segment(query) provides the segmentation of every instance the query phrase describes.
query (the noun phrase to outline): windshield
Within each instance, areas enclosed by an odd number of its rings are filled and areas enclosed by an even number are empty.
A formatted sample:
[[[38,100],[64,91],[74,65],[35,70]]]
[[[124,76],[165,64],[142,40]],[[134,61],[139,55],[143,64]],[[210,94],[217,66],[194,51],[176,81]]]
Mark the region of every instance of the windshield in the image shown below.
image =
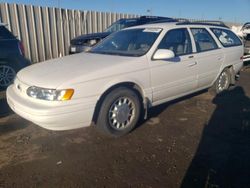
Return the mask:
[[[90,50],[91,53],[108,54],[112,55],[133,56],[141,56],[147,53],[159,35],[162,29],[156,28],[144,28],[142,29],[132,29],[120,31],[113,34],[98,44]]]
[[[114,32],[119,31],[125,28],[130,27],[137,25],[137,20],[135,19],[121,19],[114,23],[105,30],[105,32]]]

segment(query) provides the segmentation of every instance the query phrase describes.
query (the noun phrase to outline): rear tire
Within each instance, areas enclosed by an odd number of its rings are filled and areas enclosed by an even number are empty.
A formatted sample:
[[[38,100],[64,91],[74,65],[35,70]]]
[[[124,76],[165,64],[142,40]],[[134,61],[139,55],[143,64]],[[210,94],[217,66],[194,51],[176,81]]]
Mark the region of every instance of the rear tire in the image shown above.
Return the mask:
[[[211,93],[214,94],[219,94],[223,92],[224,91],[228,90],[229,87],[231,83],[231,74],[229,69],[227,68],[223,70],[210,90]]]
[[[128,133],[134,129],[139,120],[141,112],[141,105],[140,100],[137,94],[134,90],[126,88],[127,87],[120,87],[116,89],[115,89],[108,94],[106,96],[103,101],[99,111],[99,113],[96,124],[98,129],[102,132],[111,136],[117,137],[120,136],[124,135]]]

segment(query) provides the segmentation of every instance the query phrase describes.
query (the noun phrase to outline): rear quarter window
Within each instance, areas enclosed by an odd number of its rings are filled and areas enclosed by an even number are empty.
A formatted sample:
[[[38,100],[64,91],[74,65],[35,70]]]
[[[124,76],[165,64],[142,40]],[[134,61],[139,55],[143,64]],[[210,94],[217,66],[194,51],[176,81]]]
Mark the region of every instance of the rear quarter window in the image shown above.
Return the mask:
[[[231,31],[226,29],[218,28],[210,28],[210,30],[214,33],[217,38],[221,43],[224,47],[241,46],[242,44],[241,40]]]
[[[4,26],[0,26],[0,40],[9,39],[14,39],[15,38],[10,31],[7,30]]]

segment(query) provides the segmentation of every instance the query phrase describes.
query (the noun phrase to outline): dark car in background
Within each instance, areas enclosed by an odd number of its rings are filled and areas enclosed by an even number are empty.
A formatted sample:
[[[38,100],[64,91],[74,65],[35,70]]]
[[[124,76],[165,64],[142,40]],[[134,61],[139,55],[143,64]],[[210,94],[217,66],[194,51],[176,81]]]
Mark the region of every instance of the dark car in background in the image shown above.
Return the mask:
[[[0,23],[0,91],[2,91],[6,89],[13,81],[15,77],[17,72],[21,69],[31,64],[29,60],[27,60],[24,56],[24,49],[22,44],[20,40],[19,40],[6,28],[4,24]]]
[[[120,30],[126,28],[134,26],[140,25],[157,22],[164,22],[177,21],[174,19],[166,17],[150,16],[143,16],[136,18],[120,19],[107,28],[104,32],[100,33],[95,33],[83,35],[77,37],[71,40],[71,42],[69,50],[69,54],[79,53],[81,52],[90,50],[93,46],[106,37],[112,33]]]

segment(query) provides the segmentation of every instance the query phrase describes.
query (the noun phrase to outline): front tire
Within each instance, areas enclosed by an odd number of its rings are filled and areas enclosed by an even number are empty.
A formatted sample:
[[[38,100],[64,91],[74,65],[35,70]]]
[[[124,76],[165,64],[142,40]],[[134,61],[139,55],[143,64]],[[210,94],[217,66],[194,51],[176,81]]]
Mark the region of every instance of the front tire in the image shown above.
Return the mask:
[[[0,62],[0,91],[2,91],[6,89],[9,85],[13,83],[15,76],[16,76],[17,68],[10,63],[2,62]]]
[[[102,132],[109,135],[117,137],[120,136],[124,135],[128,133],[134,129],[139,120],[141,112],[141,105],[140,100],[137,94],[134,90],[123,87],[118,87],[120,88],[115,89],[108,94],[106,96],[103,101],[101,106],[100,109],[96,124],[98,129]]]

